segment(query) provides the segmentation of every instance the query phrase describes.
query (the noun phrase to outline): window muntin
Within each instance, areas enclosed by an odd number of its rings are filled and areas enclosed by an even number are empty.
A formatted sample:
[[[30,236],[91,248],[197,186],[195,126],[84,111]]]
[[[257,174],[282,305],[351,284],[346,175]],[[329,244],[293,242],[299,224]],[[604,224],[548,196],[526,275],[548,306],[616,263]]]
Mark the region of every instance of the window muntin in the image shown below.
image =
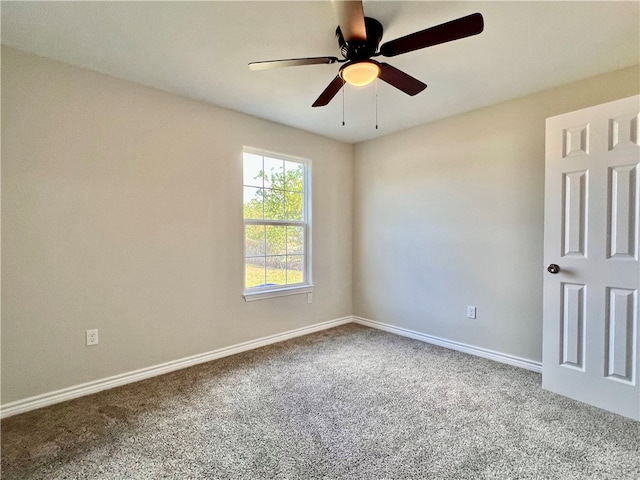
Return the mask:
[[[248,294],[275,291],[294,291],[298,287],[310,286],[309,237],[309,161],[289,157],[281,155],[245,149],[243,153],[243,202],[245,257],[245,299]]]

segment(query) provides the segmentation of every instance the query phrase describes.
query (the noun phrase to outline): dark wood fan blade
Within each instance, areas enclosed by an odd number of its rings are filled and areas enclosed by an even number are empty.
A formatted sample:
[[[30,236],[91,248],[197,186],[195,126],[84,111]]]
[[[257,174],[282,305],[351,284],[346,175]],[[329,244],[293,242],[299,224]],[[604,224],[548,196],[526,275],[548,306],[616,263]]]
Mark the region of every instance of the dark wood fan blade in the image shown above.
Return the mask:
[[[345,82],[338,74],[319,96],[312,106],[315,107],[324,106],[328,104],[333,98],[341,89]]]
[[[402,71],[386,63],[379,63],[380,71],[378,78],[395,87],[407,94],[413,96],[427,88],[427,85]]]
[[[433,27],[387,42],[380,47],[380,52],[382,56],[390,57],[435,45],[455,40],[482,33],[484,26],[483,16],[479,13],[475,13],[470,15]]]
[[[339,60],[337,57],[312,57],[308,58],[289,59],[255,62],[249,63],[249,68],[254,71],[285,67],[321,64],[331,64]]]
[[[348,1],[332,0],[333,5],[341,32],[344,38],[347,42],[360,41],[366,41],[367,37],[364,16],[362,1]]]

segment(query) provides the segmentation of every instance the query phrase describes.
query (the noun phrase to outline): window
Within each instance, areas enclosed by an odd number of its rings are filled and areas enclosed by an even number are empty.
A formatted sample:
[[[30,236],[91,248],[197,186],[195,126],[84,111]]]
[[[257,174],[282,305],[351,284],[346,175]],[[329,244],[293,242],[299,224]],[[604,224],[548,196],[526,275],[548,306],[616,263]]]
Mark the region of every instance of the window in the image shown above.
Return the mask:
[[[311,292],[310,263],[310,197],[309,193],[310,161],[244,148],[243,154],[243,193],[245,281],[244,296],[247,301],[275,296]]]

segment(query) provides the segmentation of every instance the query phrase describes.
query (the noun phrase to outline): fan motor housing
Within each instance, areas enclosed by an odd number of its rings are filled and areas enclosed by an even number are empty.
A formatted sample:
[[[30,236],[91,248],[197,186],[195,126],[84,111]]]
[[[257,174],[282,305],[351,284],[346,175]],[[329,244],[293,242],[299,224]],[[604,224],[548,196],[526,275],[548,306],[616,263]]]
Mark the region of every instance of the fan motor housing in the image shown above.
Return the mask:
[[[342,56],[348,60],[364,60],[369,58],[376,53],[383,34],[383,28],[381,23],[373,18],[365,17],[365,26],[367,37],[367,41],[358,41],[346,42],[339,26],[336,29],[336,35]]]

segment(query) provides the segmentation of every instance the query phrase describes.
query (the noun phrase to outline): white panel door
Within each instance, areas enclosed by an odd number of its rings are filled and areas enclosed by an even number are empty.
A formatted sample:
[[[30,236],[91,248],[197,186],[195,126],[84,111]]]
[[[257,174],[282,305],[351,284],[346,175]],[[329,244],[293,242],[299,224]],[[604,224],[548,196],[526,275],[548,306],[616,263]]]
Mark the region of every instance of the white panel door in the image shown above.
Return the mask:
[[[544,246],[545,268],[544,283],[543,356],[543,388],[640,421],[640,343],[638,331],[638,292],[640,281],[640,271],[638,254],[640,133],[639,129],[640,95],[546,119],[545,219]]]

